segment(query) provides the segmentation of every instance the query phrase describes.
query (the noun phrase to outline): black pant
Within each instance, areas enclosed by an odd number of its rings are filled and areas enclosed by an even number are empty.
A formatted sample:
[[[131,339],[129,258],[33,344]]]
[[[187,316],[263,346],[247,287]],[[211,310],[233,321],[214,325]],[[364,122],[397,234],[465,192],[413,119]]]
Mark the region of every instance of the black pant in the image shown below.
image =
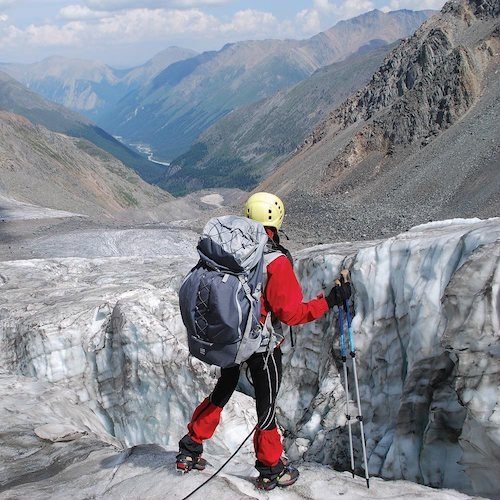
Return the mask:
[[[277,395],[280,387],[282,374],[282,353],[280,348],[276,348],[269,356],[266,365],[265,361],[268,354],[267,352],[253,354],[246,362],[250,370],[255,392],[256,404],[257,409],[258,427],[262,430],[270,430],[276,427],[275,410]],[[210,401],[217,406],[222,407],[226,405],[237,386],[240,372],[240,366],[230,368],[222,369],[220,377],[210,397]]]

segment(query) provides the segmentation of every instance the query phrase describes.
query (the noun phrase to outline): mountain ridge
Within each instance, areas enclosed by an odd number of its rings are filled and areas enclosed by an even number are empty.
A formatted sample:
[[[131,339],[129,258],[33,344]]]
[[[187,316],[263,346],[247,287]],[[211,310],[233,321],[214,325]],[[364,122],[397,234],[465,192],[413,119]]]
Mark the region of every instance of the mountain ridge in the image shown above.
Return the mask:
[[[344,60],[318,69],[308,78],[290,89],[282,90],[272,96],[233,111],[206,130],[184,155],[173,160],[163,179],[158,184],[174,194],[204,187],[231,186],[252,188],[302,143],[313,127],[332,109],[368,81],[391,47],[380,40],[374,40]]]
[[[30,64],[0,63],[0,70],[4,71],[17,80],[43,96],[95,120],[104,111],[133,89],[146,82],[167,66],[181,59],[194,56],[196,52],[192,50],[171,46],[158,53],[141,65],[126,69],[117,69],[100,61],[59,56],[50,56],[38,62]]]
[[[93,216],[113,217],[127,210],[141,208],[146,210],[173,199],[168,193],[146,183],[134,172],[112,156],[84,139],[71,137],[53,132],[42,126],[34,124],[25,117],[6,111],[0,111],[0,194],[9,198],[49,208]]]
[[[118,103],[117,108],[101,120],[100,124],[114,133],[127,139],[148,142],[157,155],[169,161],[186,151],[200,134],[220,118],[238,107],[255,102],[303,80],[320,67],[343,59],[371,40],[380,39],[390,42],[410,34],[428,17],[428,13],[405,11],[401,13],[396,12],[389,16],[383,13],[375,14],[376,22],[367,13],[357,17],[365,19],[362,28],[359,19],[357,28],[352,27],[355,21],[346,21],[341,25],[305,40],[259,40],[243,41],[225,45],[221,50],[210,54],[207,61],[197,65],[180,80],[172,77],[177,68],[168,67],[155,78],[168,83],[162,87],[152,85],[134,92]],[[410,33],[408,27],[410,18],[412,23]]]
[[[334,111],[308,138],[297,152],[260,185],[258,189],[274,191],[285,198],[292,218],[309,227],[302,214],[324,213],[326,217],[318,219],[318,236],[326,231],[331,234],[349,227],[357,238],[380,237],[429,220],[451,217],[494,217],[500,211],[499,178],[499,127],[497,115],[499,100],[499,5],[492,0],[459,0],[446,3],[440,15],[432,17],[410,38],[393,51],[368,84]],[[307,212],[306,205],[311,198],[315,200],[315,210]]]
[[[72,111],[56,103],[47,100],[37,93],[31,91],[4,72],[0,71],[0,109],[8,111],[24,116],[33,122],[44,126],[52,131],[66,134],[71,136],[84,138],[117,157],[121,161],[137,172],[147,181],[154,181],[164,173],[164,167],[149,161],[127,147],[97,126],[87,118]]]

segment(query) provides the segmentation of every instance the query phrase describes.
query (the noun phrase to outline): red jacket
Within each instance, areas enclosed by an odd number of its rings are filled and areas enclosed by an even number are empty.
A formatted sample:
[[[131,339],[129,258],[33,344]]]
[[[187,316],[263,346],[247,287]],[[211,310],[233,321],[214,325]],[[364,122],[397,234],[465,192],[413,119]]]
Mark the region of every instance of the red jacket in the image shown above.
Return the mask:
[[[323,316],[329,309],[328,303],[324,297],[320,296],[307,302],[303,302],[303,292],[294,272],[292,265],[288,258],[284,254],[271,262],[267,267],[267,279],[262,297],[261,318],[264,322],[268,312],[273,312],[281,322],[291,326],[307,323]]]

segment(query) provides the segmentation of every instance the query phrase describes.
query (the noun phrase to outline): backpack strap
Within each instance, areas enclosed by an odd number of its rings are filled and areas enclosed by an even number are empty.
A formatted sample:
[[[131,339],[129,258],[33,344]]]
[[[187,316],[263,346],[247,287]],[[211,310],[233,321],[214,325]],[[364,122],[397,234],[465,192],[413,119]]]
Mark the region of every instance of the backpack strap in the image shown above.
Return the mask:
[[[277,233],[274,238],[274,239],[268,236],[268,240],[264,252],[279,252],[286,256],[292,265],[293,267],[294,263],[293,258],[289,250],[283,246],[280,242],[279,236]]]
[[[235,359],[235,363],[240,364],[244,361],[243,356],[246,351],[246,347],[249,341],[250,335],[252,328],[253,319],[254,313],[254,305],[255,299],[252,294],[249,286],[244,277],[240,275],[238,277],[246,296],[249,301],[250,305],[250,309],[244,331],[242,337],[239,349]]]

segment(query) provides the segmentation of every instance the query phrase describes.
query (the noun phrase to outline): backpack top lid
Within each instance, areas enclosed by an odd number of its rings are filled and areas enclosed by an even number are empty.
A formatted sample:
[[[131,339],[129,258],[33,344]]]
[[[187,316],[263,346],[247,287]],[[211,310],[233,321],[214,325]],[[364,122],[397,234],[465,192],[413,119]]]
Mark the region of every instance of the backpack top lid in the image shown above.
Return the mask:
[[[268,237],[262,224],[245,217],[229,215],[210,219],[206,225],[197,247],[201,259],[211,266],[223,270],[236,273],[247,272],[254,268],[261,260]]]

